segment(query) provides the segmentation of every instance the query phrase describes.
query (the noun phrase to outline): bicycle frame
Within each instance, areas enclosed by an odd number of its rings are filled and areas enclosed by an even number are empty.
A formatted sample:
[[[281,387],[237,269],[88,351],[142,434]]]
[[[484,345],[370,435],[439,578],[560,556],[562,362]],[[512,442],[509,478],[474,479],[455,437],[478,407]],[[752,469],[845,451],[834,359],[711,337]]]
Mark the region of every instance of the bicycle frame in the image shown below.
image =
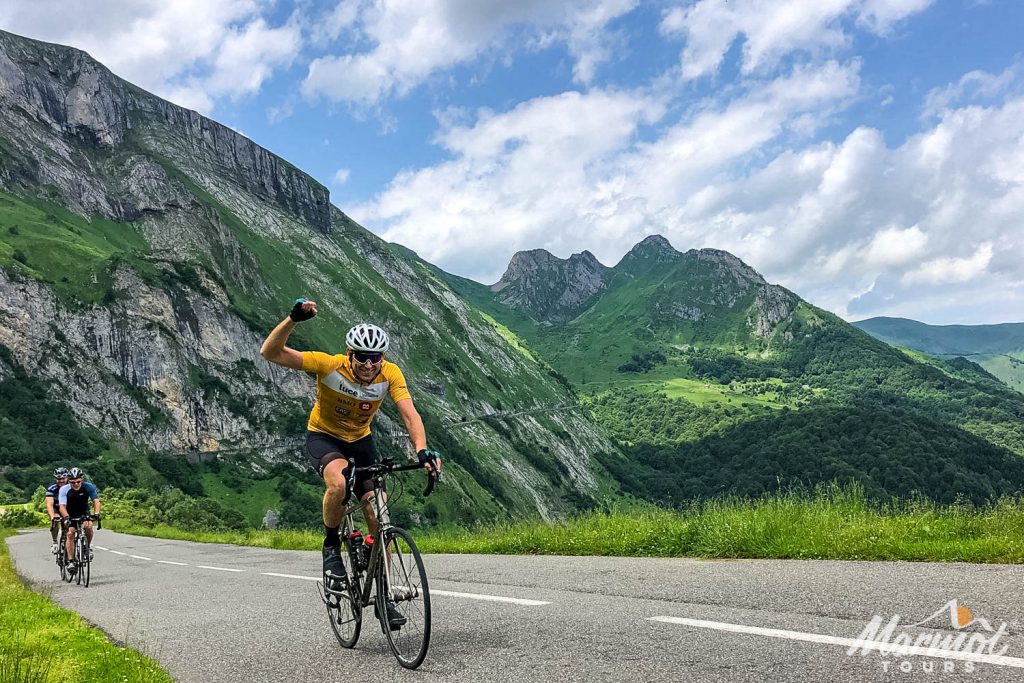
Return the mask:
[[[386,476],[392,472],[415,470],[421,468],[420,464],[395,466],[388,461],[390,469],[383,472],[373,465],[366,469],[372,470],[373,496],[371,500],[378,525],[377,533],[364,575],[368,579],[359,591],[360,605],[369,605],[374,580],[379,564],[383,562],[383,573],[391,599],[399,600],[417,596],[395,595],[393,589],[390,557],[385,561],[384,552],[386,531],[392,527],[387,501]],[[344,527],[346,538],[355,528],[353,516],[357,510],[362,512],[364,501],[356,500],[346,506],[343,512]],[[353,492],[356,470],[352,469],[348,481],[348,490]],[[429,495],[433,488],[434,480],[432,476],[425,495]],[[358,571],[351,579],[358,580]]]
[[[386,486],[383,475],[378,474],[373,477],[374,484],[371,502],[378,524],[378,528],[373,546],[364,575],[367,579],[360,592],[360,601],[363,606],[369,604],[378,565],[382,561],[385,531],[391,527],[390,517],[387,503]],[[344,514],[344,527],[347,535],[356,528],[353,516],[357,511],[362,512],[364,503],[359,499],[345,507]],[[386,580],[390,587],[390,568],[386,562],[384,569]]]

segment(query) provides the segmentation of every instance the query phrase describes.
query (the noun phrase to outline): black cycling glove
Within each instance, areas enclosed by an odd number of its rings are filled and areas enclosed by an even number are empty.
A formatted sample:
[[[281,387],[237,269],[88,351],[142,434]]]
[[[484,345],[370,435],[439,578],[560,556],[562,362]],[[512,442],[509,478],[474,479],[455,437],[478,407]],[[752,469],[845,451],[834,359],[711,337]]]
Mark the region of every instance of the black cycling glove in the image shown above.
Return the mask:
[[[303,310],[303,304],[307,300],[303,298],[296,299],[293,307],[289,314],[290,319],[295,322],[301,322],[313,318],[316,314],[315,312]]]
[[[430,463],[432,473],[437,471],[437,458],[441,455],[438,452],[425,449],[422,449],[417,452],[418,460],[421,464]]]

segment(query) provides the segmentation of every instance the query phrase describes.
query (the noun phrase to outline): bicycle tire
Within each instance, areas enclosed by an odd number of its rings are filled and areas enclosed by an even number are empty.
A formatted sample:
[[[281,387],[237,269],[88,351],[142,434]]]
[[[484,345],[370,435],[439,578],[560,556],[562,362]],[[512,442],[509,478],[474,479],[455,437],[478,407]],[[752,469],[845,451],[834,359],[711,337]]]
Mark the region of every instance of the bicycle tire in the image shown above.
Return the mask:
[[[68,575],[66,563],[67,557],[65,542],[63,535],[60,540],[60,544],[57,555],[57,560],[62,582],[68,582]]]
[[[83,546],[84,552],[82,556],[85,559],[80,561],[79,573],[82,577],[82,582],[84,587],[88,587],[90,582],[91,570],[91,559],[90,555],[91,551],[91,545],[86,538],[83,542]]]
[[[361,633],[362,617],[362,607],[359,594],[359,578],[356,574],[351,562],[346,538],[346,551],[341,553],[342,561],[349,579],[348,588],[341,596],[337,596],[338,607],[334,608],[328,603],[327,607],[328,617],[335,636],[341,646],[350,650],[355,646]]]
[[[81,529],[77,530],[75,542],[75,561],[77,566],[77,570],[75,574],[76,585],[81,585],[82,581],[82,565],[81,561],[82,555],[82,536],[85,532]]]
[[[392,630],[389,625],[386,606],[378,609],[378,617],[392,652],[403,668],[416,669],[421,665],[428,651],[431,632],[431,611],[427,576],[419,550],[409,533],[398,527],[389,527],[381,534],[386,552],[376,571],[376,605],[385,605],[391,597],[395,608],[407,620],[398,630]],[[385,572],[385,562],[390,562],[390,572]]]

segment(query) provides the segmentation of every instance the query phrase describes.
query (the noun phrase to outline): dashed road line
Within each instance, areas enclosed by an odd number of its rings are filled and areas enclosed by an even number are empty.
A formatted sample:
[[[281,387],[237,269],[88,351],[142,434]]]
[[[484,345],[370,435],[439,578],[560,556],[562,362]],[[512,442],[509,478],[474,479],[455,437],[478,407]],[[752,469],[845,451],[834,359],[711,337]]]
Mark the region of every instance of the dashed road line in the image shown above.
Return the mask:
[[[137,559],[151,561],[151,558],[132,554],[130,554],[127,556]]]
[[[186,563],[179,562],[173,561],[161,560],[157,560],[158,563],[166,564],[170,565],[179,566],[190,566]]]
[[[263,572],[262,575],[278,577],[285,578],[289,578],[305,580],[312,581],[318,581],[321,579],[318,577],[305,576],[271,572]]]
[[[247,570],[240,569],[220,567],[214,566],[200,565],[196,565],[197,568],[200,568],[213,570],[230,572],[241,573],[245,572]]]
[[[125,556],[128,554],[126,553],[114,550],[110,550],[109,552],[110,552],[117,555]]]
[[[900,655],[917,655],[940,658],[983,663],[1019,668],[1024,668],[1024,659],[1004,656],[908,645],[904,646],[894,645],[890,643],[839,637],[821,634],[751,626],[736,624],[666,616],[656,616],[647,619],[654,621],[722,631],[825,644],[871,650],[888,651],[897,646]]]
[[[108,550],[108,548],[94,544],[92,547],[98,549],[106,551]]]
[[[473,599],[487,601],[504,602],[521,605],[530,606],[537,606],[551,604],[550,601],[545,601],[481,594],[468,593],[431,589],[430,594],[437,595]]]

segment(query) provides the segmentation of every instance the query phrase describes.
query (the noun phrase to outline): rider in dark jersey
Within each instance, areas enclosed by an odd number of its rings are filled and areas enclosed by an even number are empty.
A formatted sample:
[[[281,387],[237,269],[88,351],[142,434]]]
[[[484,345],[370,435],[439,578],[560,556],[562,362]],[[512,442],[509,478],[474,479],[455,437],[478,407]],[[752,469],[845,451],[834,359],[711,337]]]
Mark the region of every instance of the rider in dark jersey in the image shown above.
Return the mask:
[[[61,515],[67,529],[66,542],[68,572],[73,574],[77,567],[74,552],[74,544],[76,531],[75,527],[67,525],[68,520],[73,517],[82,517],[89,514],[89,502],[92,502],[93,510],[92,514],[99,515],[101,506],[96,487],[91,483],[84,482],[82,470],[74,466],[69,473],[69,482],[60,488],[58,501]],[[90,545],[93,537],[93,530],[91,520],[86,519],[82,525]]]
[[[54,476],[55,482],[50,484],[47,488],[45,494],[45,499],[47,514],[51,523],[50,529],[52,540],[51,553],[56,555],[58,548],[58,542],[60,527],[60,515],[58,507],[58,499],[59,489],[67,483],[68,475],[68,470],[64,467],[57,467],[54,471]]]

